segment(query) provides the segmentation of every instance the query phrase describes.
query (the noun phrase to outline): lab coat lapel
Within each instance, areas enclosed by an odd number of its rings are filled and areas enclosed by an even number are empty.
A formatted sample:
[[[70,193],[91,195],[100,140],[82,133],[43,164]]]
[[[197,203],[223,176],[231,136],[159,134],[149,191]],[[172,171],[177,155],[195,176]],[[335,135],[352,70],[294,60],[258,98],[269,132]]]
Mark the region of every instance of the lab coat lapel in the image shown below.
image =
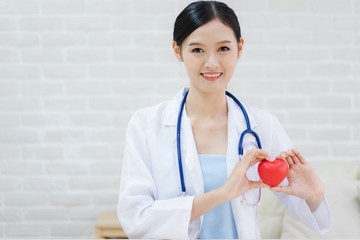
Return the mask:
[[[241,159],[238,152],[239,139],[243,131],[247,130],[246,122],[243,114],[241,110],[233,100],[228,97],[227,99],[229,112],[228,113],[228,138],[227,159],[227,163],[228,177],[236,165]],[[254,214],[252,212],[254,207],[243,206],[241,202],[243,195],[232,200],[231,201],[234,219],[236,223],[239,238],[253,238],[254,231],[257,232],[252,225],[253,222],[248,218]],[[251,113],[252,112],[247,111],[250,121],[251,128],[256,131],[257,124]],[[255,142],[255,140],[251,135],[245,138],[243,143],[244,147],[248,142]]]
[[[184,175],[184,179],[186,188],[188,194],[195,195],[199,195],[204,193],[204,185],[202,173],[197,151],[193,135],[192,129],[191,122],[184,109],[182,116],[181,126],[180,131],[181,139],[180,143],[181,147],[182,162]],[[167,106],[163,119],[163,124],[176,127],[177,125],[178,114],[180,106],[182,99],[188,88],[184,88],[172,99],[171,99]],[[176,138],[175,140],[175,148],[176,146]]]

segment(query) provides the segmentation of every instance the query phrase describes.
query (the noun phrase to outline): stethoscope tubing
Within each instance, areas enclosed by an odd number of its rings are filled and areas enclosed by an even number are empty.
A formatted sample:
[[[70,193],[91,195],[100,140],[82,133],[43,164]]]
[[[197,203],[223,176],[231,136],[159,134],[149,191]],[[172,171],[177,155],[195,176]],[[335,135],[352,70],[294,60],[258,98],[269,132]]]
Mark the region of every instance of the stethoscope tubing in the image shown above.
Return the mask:
[[[177,125],[177,150],[178,164],[181,187],[182,194],[186,196],[186,187],[184,179],[182,160],[181,149],[181,121],[184,108],[184,107],[189,90],[187,90],[181,102],[178,114]],[[262,149],[260,139],[256,132],[254,132],[251,128],[251,127],[248,115],[244,107],[238,99],[233,95],[227,91],[226,90],[226,95],[233,99],[235,103],[239,106],[243,113],[247,127],[245,131],[243,131],[241,135],[239,140],[238,151],[239,155],[243,155],[243,146],[242,148],[244,138],[246,134],[252,134],[255,138],[259,149]]]

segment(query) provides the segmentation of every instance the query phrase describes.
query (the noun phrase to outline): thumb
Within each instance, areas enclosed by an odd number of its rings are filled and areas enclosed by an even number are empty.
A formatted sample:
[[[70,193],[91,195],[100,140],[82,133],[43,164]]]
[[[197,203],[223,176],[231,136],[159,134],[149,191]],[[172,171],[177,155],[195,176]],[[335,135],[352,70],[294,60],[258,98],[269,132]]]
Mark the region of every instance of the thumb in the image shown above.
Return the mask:
[[[288,186],[277,186],[275,187],[270,187],[270,190],[273,191],[280,192],[288,194],[291,194],[291,188]]]
[[[270,186],[266,184],[262,181],[249,181],[250,185],[250,189],[261,188],[270,188]]]

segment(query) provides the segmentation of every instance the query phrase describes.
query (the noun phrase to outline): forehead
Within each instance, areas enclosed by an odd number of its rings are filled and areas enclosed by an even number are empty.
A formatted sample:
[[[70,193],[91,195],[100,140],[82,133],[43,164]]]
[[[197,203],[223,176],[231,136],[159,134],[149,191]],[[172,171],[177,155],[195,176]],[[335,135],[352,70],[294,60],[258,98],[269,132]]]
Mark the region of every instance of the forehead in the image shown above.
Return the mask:
[[[194,31],[187,37],[183,43],[184,47],[192,43],[193,42],[205,44],[212,44],[222,42],[225,40],[228,40],[234,43],[237,43],[234,31],[231,28],[224,24],[218,19],[215,19],[201,26]]]

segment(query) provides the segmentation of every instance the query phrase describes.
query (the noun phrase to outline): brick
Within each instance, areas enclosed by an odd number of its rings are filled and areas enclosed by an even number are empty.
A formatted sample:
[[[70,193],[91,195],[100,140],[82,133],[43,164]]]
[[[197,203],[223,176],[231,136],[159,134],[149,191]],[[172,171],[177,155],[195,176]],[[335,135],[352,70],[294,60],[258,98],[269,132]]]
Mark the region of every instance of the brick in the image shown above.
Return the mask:
[[[122,14],[113,18],[112,19],[112,29],[123,31],[129,31],[133,32],[138,31],[147,31],[150,29],[154,29],[155,25],[155,23],[154,23],[159,16],[155,15],[141,14],[142,15],[136,14],[138,15],[132,14]],[[159,28],[162,29],[172,29],[173,25],[173,22],[171,26],[170,23],[167,28]],[[167,22],[171,19],[168,15]]]
[[[156,14],[173,12],[177,11],[176,6],[173,2],[169,1],[155,1],[151,2],[142,0],[132,0],[133,9],[135,9],[137,13],[142,14]]]
[[[260,46],[255,47],[247,49],[247,53],[246,57],[243,61],[251,61],[255,62],[262,61],[266,61],[277,62],[286,61],[289,59],[288,55],[289,57],[288,51],[280,47],[271,47],[271,48],[266,46],[262,47]],[[246,56],[242,56],[243,58]]]
[[[15,111],[24,111],[22,112],[38,110],[42,107],[41,106],[39,100],[39,99],[31,97],[1,97],[0,100],[0,111],[10,111],[8,112]]]
[[[24,126],[33,127],[37,127],[56,126],[60,126],[66,123],[66,118],[64,115],[58,114],[52,114],[34,113],[30,113],[28,114],[22,114],[21,119],[21,124]]]
[[[288,19],[288,16],[286,21],[289,21],[289,26],[291,29],[300,30],[325,30],[332,29],[332,21],[329,20],[329,16],[327,15],[323,15],[315,14],[317,15],[311,14],[305,14],[303,15],[294,15],[289,18]]]
[[[54,192],[50,192],[49,195],[48,200],[49,198],[49,204],[55,206],[65,206],[70,207],[81,206],[85,206],[90,204],[90,195],[89,193],[81,192],[62,192],[58,193]]]
[[[89,177],[80,177],[80,176],[75,179],[76,178],[69,179],[69,189],[72,190],[79,190],[83,189],[92,190],[107,190],[114,189],[119,187],[119,179],[112,176],[107,177],[105,176],[98,176],[94,178],[93,176]]]
[[[310,130],[310,139],[313,141],[329,141],[327,140],[332,139],[335,141],[343,141],[350,140],[351,130],[349,127],[335,127],[337,128],[331,127],[323,127],[319,128],[319,127]]]
[[[54,209],[56,208],[39,207],[35,207],[25,212],[25,219],[29,221],[45,221],[49,222],[56,221],[64,221],[68,220],[68,214],[65,208],[60,208]]]
[[[47,0],[41,2],[41,10],[43,14],[83,14],[85,11],[85,4],[84,0]]]
[[[46,164],[45,168],[46,173],[53,175],[63,175],[67,176],[74,175],[83,175],[87,173],[88,171],[86,167],[85,165],[85,167],[81,164],[77,164],[69,162],[63,162],[59,163],[50,163]]]
[[[27,177],[26,181],[23,182],[23,189],[26,191],[35,191],[33,192],[40,191],[46,192],[53,191],[65,191],[67,188],[67,183],[66,179],[63,179],[56,176],[55,177],[49,176],[44,176],[40,177],[36,176],[37,177]]]
[[[18,95],[19,91],[19,83],[15,81],[9,80],[11,81],[1,80],[0,83],[0,96],[13,96]]]
[[[311,0],[310,3],[311,9],[313,12],[328,13],[338,14],[339,13],[351,13],[352,11],[352,1],[348,0],[337,1],[335,0]]]
[[[353,44],[353,33],[348,31],[342,30],[344,31],[335,30],[331,29],[333,30],[318,30],[314,32],[312,32],[312,38],[311,42],[313,46],[317,46],[318,45],[322,47],[329,46],[333,47],[335,45],[340,45],[338,46],[344,45]]]
[[[297,126],[291,127],[291,123],[290,125],[289,127],[286,127],[286,132],[290,138],[299,141],[303,141],[308,139],[308,128],[303,127],[299,126]],[[284,125],[283,127],[285,127]]]
[[[309,1],[303,0],[295,0],[291,1],[283,0],[272,0],[268,2],[269,9],[270,11],[281,12],[304,12],[308,11],[309,7]]]
[[[311,76],[322,77],[345,77],[351,75],[351,64],[349,63],[326,63],[322,64],[312,64],[310,67],[310,72]]]
[[[20,158],[20,151],[18,146],[8,145],[4,145],[0,146],[0,159],[8,160],[13,159],[19,160]]]
[[[3,14],[38,14],[39,10],[40,4],[38,0],[4,0],[0,2],[0,13]]]
[[[108,46],[117,47],[115,46],[121,47],[125,47],[131,44],[131,39],[130,34],[126,34],[117,32],[105,32],[101,34],[97,33],[93,33],[91,32],[87,34],[87,41],[89,46],[103,46],[110,47]]]
[[[25,96],[36,96],[49,95],[54,96],[59,95],[63,95],[64,92],[63,87],[63,83],[59,82],[54,82],[38,80],[30,80],[32,81],[23,82],[21,85],[21,93]]]
[[[2,174],[9,175],[40,175],[43,173],[43,169],[42,164],[38,162],[34,162],[22,161],[18,160],[20,161],[3,161],[0,163],[1,167],[1,170]]]
[[[65,223],[55,223],[50,225],[50,232],[52,236],[57,237],[74,237],[79,236],[81,237],[94,235],[95,227],[94,229],[94,224],[93,222],[89,223],[69,223],[63,222]]]
[[[103,31],[108,30],[110,26],[109,22],[109,17],[107,16],[82,16],[76,17],[70,16],[65,19],[65,29],[72,31]]]
[[[39,206],[47,204],[47,198],[45,193],[34,192],[32,193],[26,193],[19,192],[15,193],[7,193],[4,197],[4,203],[9,206]]]
[[[359,143],[355,143],[351,142],[349,143],[340,143],[336,144],[336,147],[332,148],[332,154],[334,154],[334,156],[343,158],[346,157],[354,157],[356,160],[359,154],[357,149],[360,149],[360,145]]]
[[[342,110],[333,111],[331,118],[331,121],[332,123],[337,125],[344,124],[348,125],[349,124],[359,124],[360,120],[360,111],[356,111],[348,109],[350,110],[346,111]]]
[[[121,173],[121,168],[122,164],[120,161],[116,160],[115,161],[111,160],[112,161],[108,160],[106,162],[104,161],[95,161],[91,163],[90,164],[90,173],[95,174],[110,174],[116,175],[120,173]],[[122,138],[124,139],[125,135],[126,134],[121,134]]]
[[[304,63],[283,63],[282,65],[276,64],[267,64],[266,72],[267,76],[273,78],[277,79],[282,78],[289,79],[294,80],[292,79],[307,77],[309,73],[308,66]]]
[[[1,67],[0,65],[0,79],[31,79],[40,78],[40,69],[38,66],[34,66],[16,65],[18,66],[12,65],[6,66],[2,65]]]
[[[89,146],[77,147],[67,148],[65,151],[65,157],[75,159],[104,159],[109,158],[110,152],[109,153],[109,148],[106,146],[98,146],[94,145],[96,146]]]
[[[32,159],[37,160],[55,160],[62,159],[64,155],[64,151],[62,147],[54,146],[34,146],[28,147],[24,146],[26,147],[22,147],[22,153],[23,159],[28,159],[28,160]]]
[[[325,80],[299,80],[293,79],[295,80],[288,81],[288,86],[287,91],[291,93],[292,94],[307,94],[305,95],[312,94],[316,94],[329,93],[330,91],[330,85],[329,81]]]
[[[87,109],[87,101],[85,98],[75,97],[70,98],[66,97],[58,98],[60,97],[54,97],[56,98],[52,98],[46,99],[48,98],[43,99],[44,107],[45,111],[75,111]]]
[[[97,218],[100,213],[101,212],[97,209],[93,209],[95,208],[92,206],[81,206],[77,207],[74,207],[70,209],[69,213],[69,217],[71,220],[92,221]]]
[[[18,29],[19,17],[17,16],[3,15],[5,16],[0,16],[0,30],[3,31],[14,31]]]
[[[145,63],[154,61],[155,55],[153,51],[152,50],[142,49],[137,49],[129,48],[131,49],[121,50],[115,50],[111,53],[112,57],[112,58],[115,62],[119,62],[134,63],[141,62]],[[174,54],[168,54],[173,56],[172,57],[172,58],[176,58]],[[167,52],[172,53],[171,51],[167,51]],[[165,60],[163,59],[161,58],[161,60]]]
[[[0,63],[14,63],[19,62],[19,56],[18,51],[5,49],[0,49]]]
[[[23,16],[19,22],[19,29],[22,31],[61,31],[63,28],[63,19],[58,17],[38,16],[25,16],[24,18]]]
[[[91,81],[88,80],[84,81],[67,81],[66,84],[66,92],[71,96],[82,95],[86,96],[91,95],[107,95],[111,93],[111,90],[109,82],[103,81]]]
[[[338,79],[340,80],[332,80],[332,84],[334,91],[335,89],[337,93],[341,93],[358,94],[360,93],[360,81],[358,80],[344,80]]]
[[[305,157],[307,160],[311,162],[311,161],[316,159],[317,158],[323,159],[329,156],[330,156],[330,149],[327,143],[323,143],[315,142],[312,141],[311,143],[307,142],[299,142],[295,143],[295,148],[299,150]]]
[[[120,79],[124,78],[125,79],[129,79],[131,76],[131,67],[124,66],[124,64],[114,65],[116,64],[110,64],[102,65],[98,64],[100,65],[94,65],[89,68],[89,72],[90,78],[111,79]]]
[[[352,61],[360,61],[360,48],[352,46],[353,47],[344,47],[332,49],[332,58],[337,60]]]
[[[55,32],[53,33],[44,33],[42,36],[42,42],[43,46],[48,47],[81,47],[85,45],[87,36],[85,33],[63,33]]]
[[[39,139],[38,132],[30,130],[1,130],[0,133],[0,143],[14,144],[15,143],[19,144],[20,143],[35,143],[39,142]]]
[[[291,47],[290,49],[289,47],[289,59],[292,61],[311,61],[312,63],[318,61],[327,61],[331,60],[331,55],[332,57],[331,51],[328,50],[328,49],[316,47],[294,47],[296,48]]]
[[[133,96],[141,92],[142,93],[146,94],[148,92],[153,94],[156,90],[156,86],[149,81],[129,82],[118,81],[114,81],[112,84],[112,89],[113,93],[117,96],[125,96],[123,95]]]
[[[76,50],[69,50],[67,53],[67,59],[69,62],[82,63],[101,62],[101,63],[105,62],[109,60],[109,55],[107,51],[94,49],[78,49]]]
[[[72,64],[73,65],[58,66],[60,65],[54,66],[45,66],[43,69],[44,73],[44,77],[50,79],[78,79],[85,78],[86,74],[86,68],[83,66],[76,65]]]
[[[118,97],[91,97],[89,100],[89,106],[91,110],[104,111],[112,110],[113,111],[121,111],[130,109],[130,108],[132,104],[126,96],[120,96]]]
[[[50,62],[59,63],[64,62],[65,58],[63,51],[58,49],[27,49],[21,51],[21,57],[23,61],[24,62],[29,63],[33,62],[40,63],[46,63]]]
[[[40,39],[38,34],[30,33],[14,33],[10,32],[12,33],[0,33],[0,46],[3,47],[13,47],[20,48],[35,47],[40,46]]]
[[[49,230],[48,229],[48,225],[45,223],[25,223],[21,222],[23,223],[12,223],[6,224],[5,228],[6,236],[9,237],[27,237],[31,236],[36,237],[47,237],[48,235]]]
[[[151,48],[162,48],[171,49],[171,45],[173,41],[172,32],[170,31],[165,32],[163,31],[154,31],[152,32],[148,32],[136,34],[134,34],[134,38],[133,43],[137,46],[151,46]]]
[[[306,107],[307,103],[307,101],[303,98],[297,97],[299,98],[292,97],[291,99],[288,97],[277,97],[275,98],[269,98],[269,100],[267,102],[268,106],[272,108],[281,109],[281,108],[286,109],[302,109]]]
[[[71,114],[70,117],[70,122],[73,126],[86,127],[88,126],[93,127],[97,126],[100,127],[108,127],[111,123],[111,121],[110,116],[109,116],[105,114],[87,113],[82,113],[84,114]]]
[[[317,108],[322,109],[333,109],[331,110],[340,109],[349,109],[351,106],[351,97],[349,96],[340,96],[326,95],[324,96],[314,96],[310,97],[310,106],[315,109]]]
[[[21,210],[14,207],[9,207],[5,208],[1,208],[0,211],[0,221],[3,222],[19,221],[23,220],[23,214]]]
[[[290,111],[288,114],[289,119],[288,120],[289,123],[296,125],[296,124],[309,125],[315,125],[322,124],[320,125],[328,124],[330,123],[330,119],[331,115],[328,111],[321,111],[307,110],[303,109],[303,110]]]
[[[85,142],[86,140],[85,133],[84,131],[72,130],[65,131],[61,130],[54,130],[50,131],[46,131],[43,135],[43,138],[45,142],[50,143],[56,143],[69,144],[74,143]]]
[[[289,27],[290,21],[289,21],[287,16],[286,15],[278,14],[274,14],[270,12],[265,12],[261,14],[261,17],[258,16],[258,14],[250,14],[242,15],[241,12],[239,16],[240,16],[242,20],[242,21],[239,20],[242,32],[246,33],[249,31],[258,30],[264,31],[264,29],[266,29],[270,31],[273,30],[282,29],[286,29]],[[247,34],[242,34],[244,37],[246,41],[247,38]],[[246,2],[242,2],[242,4],[244,3]],[[240,0],[239,3],[241,2]],[[266,6],[265,4],[264,7]]]
[[[131,5],[132,7],[131,1],[127,0],[91,0],[87,1],[87,11],[88,13],[97,14],[109,14],[127,13],[132,10],[131,9]]]
[[[22,186],[22,182],[20,178],[21,177],[1,177],[0,180],[0,190],[3,191],[17,191],[21,190]],[[5,216],[2,215],[3,213],[4,212],[0,210],[0,220],[1,222],[1,218]]]
[[[308,45],[310,44],[312,40],[310,32],[305,30],[301,31],[296,31],[293,29],[285,31],[284,30],[280,31],[269,31],[267,34],[267,38],[272,40],[271,41],[271,45],[275,46],[279,45],[283,47],[285,45],[290,46],[294,46],[298,47],[299,45],[301,46]]]
[[[104,192],[106,193],[94,193],[93,196],[93,200],[94,204],[99,205],[109,206],[114,205],[112,206],[117,206],[118,200],[118,193],[115,191],[111,193]]]
[[[115,144],[123,140],[125,135],[125,133],[124,131],[120,131],[116,129],[112,129],[110,130],[104,130],[102,131],[100,130],[92,132],[89,133],[88,140],[92,142],[107,143],[115,143]]]
[[[334,27],[335,29],[344,30],[359,30],[360,28],[360,18],[359,14],[355,15],[339,15],[334,18]]]

